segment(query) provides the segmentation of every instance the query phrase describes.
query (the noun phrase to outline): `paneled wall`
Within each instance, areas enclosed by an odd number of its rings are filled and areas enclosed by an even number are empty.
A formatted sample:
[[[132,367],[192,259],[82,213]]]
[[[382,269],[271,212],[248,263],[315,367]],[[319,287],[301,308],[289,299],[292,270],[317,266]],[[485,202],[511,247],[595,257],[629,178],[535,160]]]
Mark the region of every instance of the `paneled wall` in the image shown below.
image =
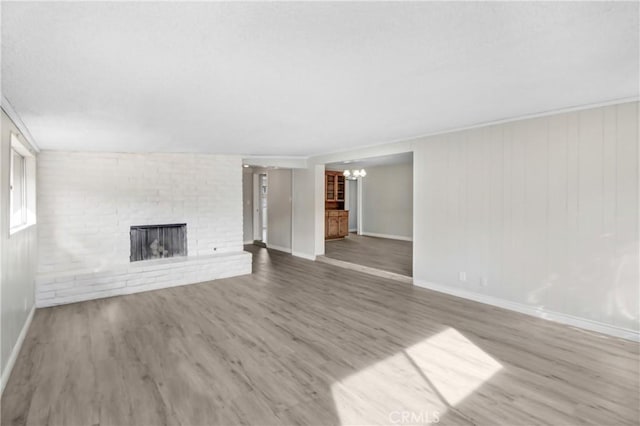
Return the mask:
[[[515,122],[431,137],[414,144],[415,200],[414,271],[416,282],[431,283],[521,304],[545,311],[556,312],[631,330],[638,330],[638,103],[634,102]],[[461,280],[460,272],[466,273],[466,280]]]
[[[35,275],[37,256],[37,226],[34,225],[9,235],[9,192],[11,133],[20,134],[19,130],[3,110],[2,115],[0,146],[0,296],[1,309],[0,330],[0,351],[1,389],[6,384],[21,343],[20,336],[24,336],[29,315],[34,305],[34,297]]]

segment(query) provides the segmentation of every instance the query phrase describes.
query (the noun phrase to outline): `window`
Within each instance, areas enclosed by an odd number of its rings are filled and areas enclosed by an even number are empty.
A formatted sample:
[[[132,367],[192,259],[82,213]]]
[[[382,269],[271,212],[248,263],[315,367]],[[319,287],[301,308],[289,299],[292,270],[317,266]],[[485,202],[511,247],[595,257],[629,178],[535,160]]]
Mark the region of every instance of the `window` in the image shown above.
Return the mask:
[[[9,199],[10,209],[10,233],[14,233],[35,223],[35,158],[29,149],[19,139],[17,135],[12,133],[11,138],[10,161],[10,195]]]
[[[11,150],[11,155],[10,196],[10,227],[14,228],[23,226],[27,224],[26,187],[26,164],[25,157],[20,154],[13,148]]]

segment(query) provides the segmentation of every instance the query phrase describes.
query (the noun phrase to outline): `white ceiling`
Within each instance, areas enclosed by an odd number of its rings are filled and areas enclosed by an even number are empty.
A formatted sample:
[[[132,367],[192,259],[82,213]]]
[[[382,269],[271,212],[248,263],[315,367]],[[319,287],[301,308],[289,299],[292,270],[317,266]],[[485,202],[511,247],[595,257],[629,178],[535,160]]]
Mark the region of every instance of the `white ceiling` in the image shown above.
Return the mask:
[[[43,149],[130,151],[164,151],[306,156],[368,146],[485,122],[638,95],[638,3],[537,3],[418,2],[350,3],[267,2],[259,3],[95,2],[2,2],[2,90]]]

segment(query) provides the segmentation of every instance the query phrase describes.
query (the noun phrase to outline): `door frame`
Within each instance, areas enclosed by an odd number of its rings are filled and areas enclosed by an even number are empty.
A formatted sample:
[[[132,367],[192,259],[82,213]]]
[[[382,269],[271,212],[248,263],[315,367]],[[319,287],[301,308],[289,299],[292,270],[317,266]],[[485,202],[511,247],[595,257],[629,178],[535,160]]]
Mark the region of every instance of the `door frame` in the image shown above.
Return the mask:
[[[363,208],[362,204],[363,204],[362,196],[363,190],[363,178],[356,178],[357,192],[357,203],[356,201],[357,209],[357,222],[356,226],[357,230],[357,235],[362,235],[363,229],[362,224]]]
[[[262,233],[262,214],[260,200],[261,195],[260,190],[260,174],[268,175],[264,172],[257,172],[253,174],[253,241],[260,241],[266,244],[268,237],[268,227],[267,230],[266,235],[263,242]],[[267,196],[268,198],[268,191]]]

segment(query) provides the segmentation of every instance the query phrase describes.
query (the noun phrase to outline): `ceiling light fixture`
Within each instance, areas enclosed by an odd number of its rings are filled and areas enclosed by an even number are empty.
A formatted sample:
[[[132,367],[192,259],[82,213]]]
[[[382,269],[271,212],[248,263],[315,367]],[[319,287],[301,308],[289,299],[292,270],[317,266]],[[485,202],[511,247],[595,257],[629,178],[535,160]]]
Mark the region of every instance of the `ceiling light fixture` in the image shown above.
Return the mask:
[[[346,179],[351,180],[357,180],[358,178],[362,178],[366,176],[366,172],[365,169],[356,169],[354,170],[345,170],[343,173]]]

